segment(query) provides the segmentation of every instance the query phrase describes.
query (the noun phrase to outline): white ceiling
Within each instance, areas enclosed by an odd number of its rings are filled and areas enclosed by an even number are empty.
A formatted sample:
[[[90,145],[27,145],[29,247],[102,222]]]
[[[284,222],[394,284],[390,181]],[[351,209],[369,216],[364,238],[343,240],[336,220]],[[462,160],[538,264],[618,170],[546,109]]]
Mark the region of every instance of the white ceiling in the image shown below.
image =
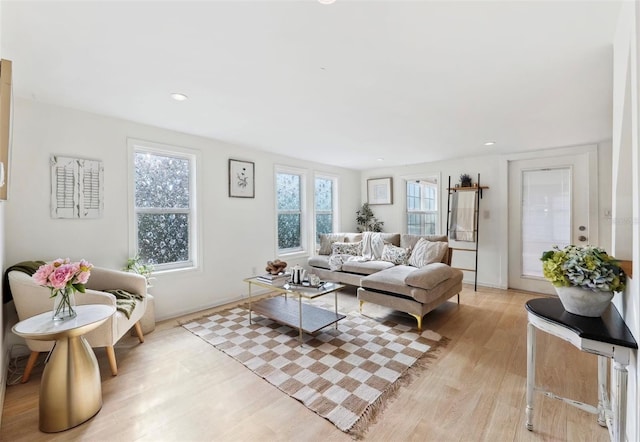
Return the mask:
[[[14,61],[14,95],[116,117],[309,160],[358,169],[392,166],[491,153],[502,153],[596,142],[611,138],[612,80],[612,42],[620,4],[614,1],[531,1],[469,2],[337,0],[333,5],[321,5],[315,0],[283,1],[43,1],[1,1],[1,55]],[[183,92],[190,97],[185,103],[169,99],[170,92]],[[497,141],[494,147],[482,146],[487,139]]]

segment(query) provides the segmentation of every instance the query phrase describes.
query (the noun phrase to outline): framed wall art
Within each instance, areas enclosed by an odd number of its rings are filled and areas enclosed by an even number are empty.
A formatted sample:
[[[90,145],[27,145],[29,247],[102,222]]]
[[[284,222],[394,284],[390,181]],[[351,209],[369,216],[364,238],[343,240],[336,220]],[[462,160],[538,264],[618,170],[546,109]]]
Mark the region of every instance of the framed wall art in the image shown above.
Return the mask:
[[[391,204],[393,203],[392,196],[392,180],[391,176],[386,178],[368,179],[367,182],[367,197],[369,205]]]
[[[246,198],[255,198],[255,166],[253,162],[231,159],[229,159],[229,197]]]
[[[101,218],[104,206],[104,167],[102,161],[52,155],[50,159],[51,171],[51,218]]]

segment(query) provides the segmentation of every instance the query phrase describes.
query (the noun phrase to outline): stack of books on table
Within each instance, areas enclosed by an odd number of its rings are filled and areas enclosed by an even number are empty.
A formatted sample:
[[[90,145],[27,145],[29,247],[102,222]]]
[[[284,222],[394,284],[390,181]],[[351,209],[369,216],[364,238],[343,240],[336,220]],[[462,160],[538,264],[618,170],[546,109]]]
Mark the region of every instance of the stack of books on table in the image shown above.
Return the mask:
[[[260,275],[257,277],[258,281],[280,287],[284,286],[286,283],[290,281],[291,275],[290,273],[285,273],[276,275],[268,274]]]

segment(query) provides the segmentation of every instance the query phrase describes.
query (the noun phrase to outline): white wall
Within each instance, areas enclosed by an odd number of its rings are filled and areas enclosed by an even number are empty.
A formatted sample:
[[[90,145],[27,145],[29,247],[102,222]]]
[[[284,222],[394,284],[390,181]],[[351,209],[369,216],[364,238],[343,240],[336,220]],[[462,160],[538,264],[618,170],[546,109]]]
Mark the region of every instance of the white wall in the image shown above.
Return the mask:
[[[7,265],[24,260],[40,259],[49,260],[57,257],[86,258],[95,265],[121,269],[129,255],[129,242],[128,171],[127,138],[133,138],[193,149],[201,152],[198,193],[202,236],[200,240],[202,261],[198,270],[158,274],[151,290],[156,299],[156,318],[162,319],[236,300],[247,289],[242,279],[251,275],[254,268],[261,273],[267,261],[276,257],[275,230],[274,170],[275,164],[307,169],[310,181],[315,170],[339,176],[341,230],[353,230],[360,193],[360,172],[282,157],[225,143],[125,121],[16,98],[11,182],[9,200],[6,206]],[[99,219],[51,219],[50,214],[50,175],[49,160],[51,154],[55,154],[103,160],[105,173],[105,200],[103,217]],[[228,158],[236,158],[255,162],[256,198],[228,198]]]
[[[391,168],[381,168],[362,172],[362,201],[367,201],[367,180],[385,177],[393,177],[393,205],[371,205],[376,217],[385,223],[383,227],[386,232],[406,232],[406,180],[426,177],[434,175],[439,176],[440,186],[440,233],[446,234],[446,226],[448,193],[447,189],[449,176],[451,176],[451,186],[459,182],[459,178],[462,173],[468,173],[476,184],[478,172],[480,173],[481,185],[491,187],[484,191],[480,205],[479,248],[482,259],[478,265],[478,284],[493,287],[507,287],[503,276],[494,265],[483,264],[500,262],[499,244],[502,240],[498,223],[500,210],[496,189],[500,186],[498,178],[499,164],[498,157],[493,155],[439,162],[417,164]],[[455,266],[473,268],[475,255],[467,252],[456,252],[453,257]],[[465,282],[473,283],[474,273],[465,272]],[[459,247],[469,247],[469,243],[460,243]]]
[[[638,73],[640,54],[638,44],[640,37],[640,8],[637,2],[625,2],[622,6],[614,42],[613,101],[612,168],[613,172],[612,189],[613,206],[612,241],[614,253],[633,261],[633,278],[629,280],[625,292],[615,296],[614,302],[636,340],[640,342],[640,194],[638,177],[640,172],[639,146],[640,130],[640,77]],[[632,355],[629,367],[627,426],[627,440],[632,441],[640,440],[640,367],[637,350]]]
[[[507,169],[509,160],[571,154],[586,151],[594,145],[589,146],[559,147],[511,155],[492,154],[455,160],[411,165],[395,168],[382,168],[364,171],[362,175],[362,200],[367,201],[367,178],[393,177],[393,205],[372,205],[373,211],[377,218],[385,222],[384,230],[390,232],[406,232],[405,179],[436,175],[440,177],[441,186],[440,199],[440,233],[446,234],[447,204],[448,195],[447,188],[450,175],[452,187],[459,182],[460,174],[468,173],[475,184],[480,173],[480,185],[490,187],[483,191],[483,197],[480,202],[479,226],[478,285],[507,289],[508,285],[508,196],[509,186]],[[611,208],[611,142],[605,141],[597,145],[598,157],[599,217],[598,215],[599,238],[590,238],[594,243],[606,248],[610,247],[610,237],[602,235],[611,231],[610,219],[605,216],[605,210]],[[475,255],[467,252],[455,252],[453,266],[473,268]],[[464,282],[473,283],[475,275],[471,272],[465,272]],[[474,247],[474,243],[458,243],[457,246],[465,248]]]

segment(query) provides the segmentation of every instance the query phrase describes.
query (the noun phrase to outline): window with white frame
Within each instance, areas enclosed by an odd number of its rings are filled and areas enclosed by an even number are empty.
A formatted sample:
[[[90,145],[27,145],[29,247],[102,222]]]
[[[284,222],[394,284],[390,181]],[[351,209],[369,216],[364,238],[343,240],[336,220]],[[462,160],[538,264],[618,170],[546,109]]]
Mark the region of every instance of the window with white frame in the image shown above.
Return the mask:
[[[316,176],[315,181],[314,206],[315,212],[315,237],[316,244],[319,244],[319,234],[334,233],[336,221],[337,194],[336,190],[337,186],[337,179],[333,177],[321,176]]]
[[[152,264],[159,270],[195,267],[196,230],[195,225],[195,183],[196,157],[179,149],[163,148],[135,145],[133,153],[134,171],[134,203],[136,252],[142,262]]]
[[[415,180],[408,180],[406,189],[407,199],[407,233],[418,235],[430,235],[435,234],[438,229],[438,217],[437,202],[438,188],[437,181],[434,177],[433,179]]]
[[[290,169],[278,169],[276,172],[276,202],[277,224],[277,234],[278,254],[284,254],[305,251],[305,203],[304,199],[305,189],[304,185],[306,176],[303,172]]]

